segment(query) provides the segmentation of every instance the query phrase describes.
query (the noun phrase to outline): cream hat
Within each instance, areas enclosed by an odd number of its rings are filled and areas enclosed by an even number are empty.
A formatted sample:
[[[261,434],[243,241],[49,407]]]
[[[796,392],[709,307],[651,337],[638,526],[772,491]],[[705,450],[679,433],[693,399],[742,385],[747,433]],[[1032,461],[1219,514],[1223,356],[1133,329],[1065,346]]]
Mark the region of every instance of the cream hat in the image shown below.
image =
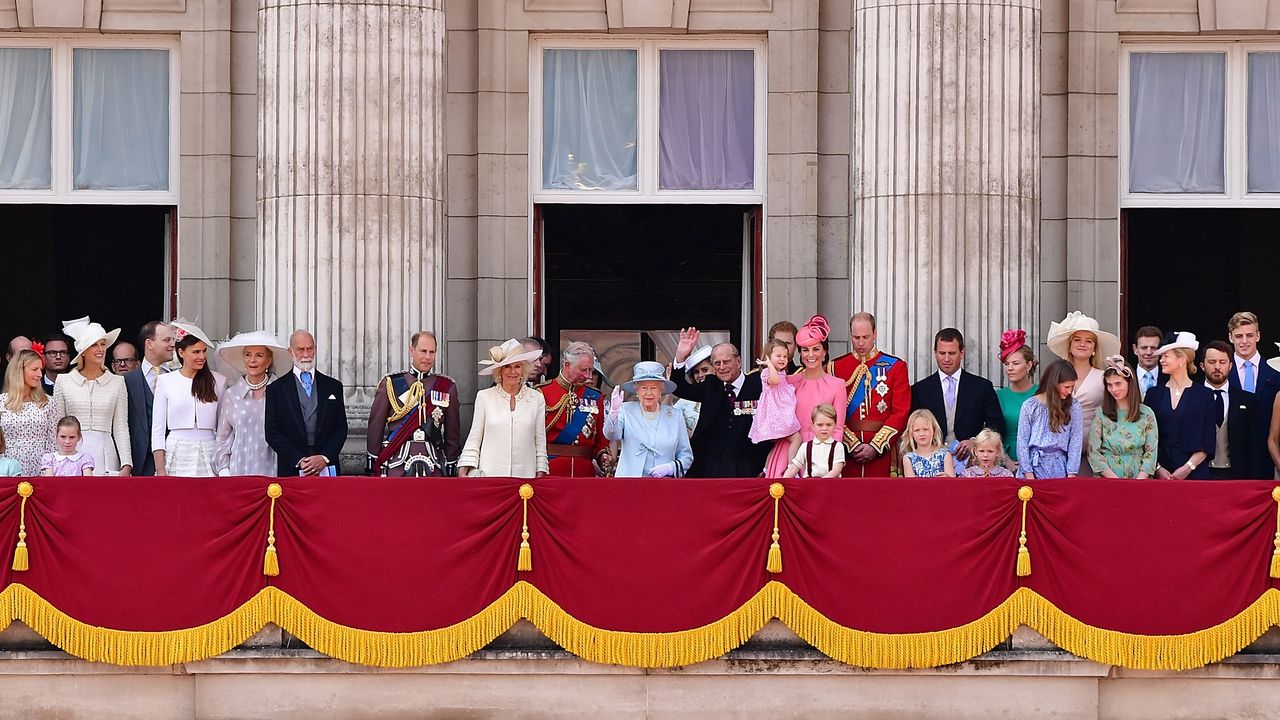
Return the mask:
[[[1091,362],[1095,368],[1104,369],[1104,358],[1120,354],[1121,346],[1119,338],[1114,334],[1100,330],[1097,321],[1079,311],[1073,311],[1067,315],[1062,322],[1051,322],[1046,342],[1051,352],[1070,362],[1070,338],[1077,332],[1088,332],[1095,336],[1097,346]]]
[[[514,339],[509,339],[498,346],[490,347],[489,352],[489,358],[478,362],[482,367],[478,373],[483,376],[492,375],[495,370],[504,366],[536,359],[542,356],[541,348],[535,350],[525,351],[521,343]]]
[[[175,320],[169,324],[175,329],[175,343],[180,342],[188,335],[192,335],[207,345],[210,351],[214,350],[215,345],[199,327],[191,323],[184,321]]]
[[[1277,370],[1280,371],[1280,357],[1276,357],[1270,359],[1267,361],[1268,365]],[[1276,342],[1277,347],[1280,348],[1280,342]]]
[[[1173,334],[1174,336],[1172,340],[1167,342],[1156,350],[1156,354],[1160,355],[1170,350],[1182,348],[1196,352],[1199,348],[1199,344],[1195,334],[1188,332],[1178,332]]]
[[[272,354],[271,372],[277,377],[281,377],[292,368],[293,361],[286,345],[273,335],[265,331],[253,331],[238,334],[233,338],[220,344],[217,351],[218,357],[228,368],[242,376],[246,374],[243,352],[244,348],[254,346],[268,347]]]
[[[74,320],[63,321],[63,332],[73,338],[76,354],[70,361],[76,365],[86,350],[105,338],[108,347],[115,343],[120,333],[119,327],[107,332],[100,323],[91,322],[88,315]]]

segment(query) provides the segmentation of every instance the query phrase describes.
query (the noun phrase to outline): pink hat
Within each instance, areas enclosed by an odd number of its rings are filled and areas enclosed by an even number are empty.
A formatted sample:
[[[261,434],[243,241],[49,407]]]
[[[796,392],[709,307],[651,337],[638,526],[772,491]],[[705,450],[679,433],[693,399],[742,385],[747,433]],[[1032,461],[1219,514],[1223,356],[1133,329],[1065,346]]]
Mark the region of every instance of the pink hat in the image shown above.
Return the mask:
[[[813,315],[799,330],[796,335],[796,346],[805,347],[820,344],[828,339],[830,332],[828,321],[822,315]]]
[[[1011,329],[1005,331],[1002,335],[1000,342],[1000,347],[999,358],[1002,362],[1010,355],[1026,345],[1026,331],[1021,329]]]

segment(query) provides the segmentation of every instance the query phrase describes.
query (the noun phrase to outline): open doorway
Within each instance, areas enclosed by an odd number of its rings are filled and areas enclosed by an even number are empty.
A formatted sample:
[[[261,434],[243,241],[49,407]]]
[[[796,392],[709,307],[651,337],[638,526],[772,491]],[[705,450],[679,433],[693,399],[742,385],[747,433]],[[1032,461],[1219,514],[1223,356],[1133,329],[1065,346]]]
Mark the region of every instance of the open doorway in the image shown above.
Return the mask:
[[[12,303],[8,311],[0,314],[0,344],[19,334],[37,337],[61,330],[61,320],[88,315],[107,328],[121,327],[121,338],[133,341],[142,323],[165,316],[169,274],[169,244],[172,208],[159,206],[64,205],[5,205],[0,213],[3,218],[6,255],[12,261],[5,274],[4,287]]]
[[[1212,339],[1226,339],[1228,318],[1238,310],[1251,310],[1260,317],[1266,341],[1258,348],[1266,358],[1277,354],[1274,340],[1280,340],[1280,295],[1275,289],[1276,227],[1280,225],[1280,209],[1166,208],[1125,209],[1124,330],[1127,336],[1143,325],[1155,325],[1167,331],[1187,331],[1195,333],[1202,343]]]
[[[642,359],[665,361],[674,349],[674,335],[681,327],[695,326],[717,339],[750,345],[756,341],[759,223],[757,207],[737,205],[574,205],[538,205],[539,226],[535,251],[541,248],[541,329],[551,344],[562,346],[567,332],[596,343],[608,377],[630,374],[630,364]]]

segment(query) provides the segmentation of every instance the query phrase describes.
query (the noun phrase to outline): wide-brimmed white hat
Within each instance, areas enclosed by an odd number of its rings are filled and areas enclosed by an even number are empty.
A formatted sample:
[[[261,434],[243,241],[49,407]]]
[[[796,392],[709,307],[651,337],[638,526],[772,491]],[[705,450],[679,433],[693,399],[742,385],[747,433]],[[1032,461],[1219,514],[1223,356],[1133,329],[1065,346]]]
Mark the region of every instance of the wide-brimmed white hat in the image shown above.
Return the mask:
[[[1199,348],[1199,344],[1195,334],[1188,332],[1178,332],[1173,334],[1172,340],[1166,335],[1166,343],[1157,349],[1156,354],[1160,355],[1170,350],[1182,348],[1196,352]]]
[[[1268,365],[1277,370],[1280,371],[1280,357],[1276,357],[1270,359],[1267,361]],[[1280,348],[1280,342],[1276,342],[1277,347]]]
[[[685,373],[691,373],[694,368],[701,363],[709,359],[712,353],[712,346],[708,345],[702,345],[691,352],[684,364]]]
[[[293,361],[287,346],[274,335],[265,331],[241,332],[231,339],[220,344],[217,351],[217,356],[226,367],[242,376],[247,372],[244,361],[243,349],[252,346],[262,346],[268,348],[272,354],[271,372],[277,377],[281,377],[292,369]]]
[[[180,342],[188,335],[192,335],[207,345],[210,351],[214,351],[215,345],[204,332],[204,331],[194,324],[186,321],[175,320],[168,324],[174,328],[174,339],[175,343]]]
[[[489,348],[489,358],[479,361],[480,369],[479,374],[483,376],[492,374],[499,368],[517,363],[530,361],[542,357],[542,352],[541,348],[535,350],[525,351],[522,344],[517,339],[508,339],[500,345]]]
[[[1078,311],[1072,311],[1060,322],[1051,322],[1046,343],[1050,351],[1062,358],[1070,361],[1070,339],[1077,332],[1088,332],[1095,336],[1097,346],[1091,362],[1095,368],[1103,369],[1105,357],[1121,354],[1121,343],[1117,335],[1100,330],[1098,321]]]
[[[108,347],[115,343],[120,333],[119,327],[110,331],[105,330],[101,324],[90,321],[89,315],[84,317],[62,322],[63,332],[74,340],[74,346],[76,354],[71,361],[73,365],[77,363],[85,351],[100,341],[106,339]]]
[[[662,394],[671,394],[676,388],[676,384],[665,377],[665,367],[660,363],[652,361],[642,361],[634,365],[632,379],[622,384],[622,388],[625,392],[634,393],[637,383],[648,381],[659,381],[663,384]]]

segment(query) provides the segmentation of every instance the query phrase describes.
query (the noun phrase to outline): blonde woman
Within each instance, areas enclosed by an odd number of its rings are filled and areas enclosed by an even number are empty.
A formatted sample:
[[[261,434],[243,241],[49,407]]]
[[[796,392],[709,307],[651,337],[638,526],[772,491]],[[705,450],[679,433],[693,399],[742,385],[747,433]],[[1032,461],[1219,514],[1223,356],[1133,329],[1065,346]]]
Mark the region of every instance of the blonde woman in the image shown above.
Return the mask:
[[[1071,365],[1077,378],[1072,396],[1079,402],[1083,427],[1091,429],[1094,416],[1101,404],[1105,393],[1103,379],[1104,359],[1120,353],[1121,344],[1118,336],[1100,329],[1098,321],[1075,310],[1066,316],[1061,323],[1051,323],[1047,340],[1049,349]],[[1081,476],[1092,475],[1087,459],[1088,446],[1086,442],[1082,447],[1079,468]]]
[[[0,395],[0,425],[7,443],[2,456],[17,461],[21,466],[21,476],[33,476],[39,473],[41,457],[53,448],[54,417],[50,413],[52,406],[42,386],[43,361],[39,353],[30,350],[21,350],[11,360],[5,373],[4,384],[5,392]]]
[[[548,473],[545,418],[546,406],[543,394],[527,386],[528,364],[541,356],[541,350],[524,350],[519,341],[510,338],[500,346],[492,347],[486,360],[481,361],[480,376],[497,376],[496,385],[477,392],[472,426],[458,461],[458,476],[541,477]]]
[[[72,361],[75,367],[67,373],[58,376],[54,387],[52,417],[74,416],[80,421],[82,435],[80,451],[93,456],[95,475],[131,475],[133,462],[128,417],[127,390],[123,378],[111,373],[106,366],[107,349],[117,340],[119,329],[107,331],[99,324],[85,317],[63,323],[65,333],[74,339],[75,356]]]

